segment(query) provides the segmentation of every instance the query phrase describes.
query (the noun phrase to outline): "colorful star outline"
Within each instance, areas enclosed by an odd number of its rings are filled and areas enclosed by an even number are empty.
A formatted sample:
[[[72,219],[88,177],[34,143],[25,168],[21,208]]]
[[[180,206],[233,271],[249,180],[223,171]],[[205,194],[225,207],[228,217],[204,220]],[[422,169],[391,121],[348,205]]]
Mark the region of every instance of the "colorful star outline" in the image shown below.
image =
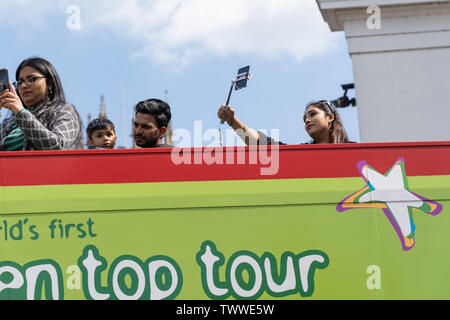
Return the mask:
[[[402,156],[394,164],[385,175],[380,174],[365,161],[361,161],[356,165],[359,171],[366,184],[363,188],[347,197],[338,204],[336,208],[339,213],[350,209],[363,208],[381,208],[392,225],[401,241],[403,250],[407,251],[414,247],[415,243],[414,233],[416,228],[413,221],[413,213],[420,211],[435,216],[439,214],[442,210],[442,205],[410,191],[405,170],[405,160]]]

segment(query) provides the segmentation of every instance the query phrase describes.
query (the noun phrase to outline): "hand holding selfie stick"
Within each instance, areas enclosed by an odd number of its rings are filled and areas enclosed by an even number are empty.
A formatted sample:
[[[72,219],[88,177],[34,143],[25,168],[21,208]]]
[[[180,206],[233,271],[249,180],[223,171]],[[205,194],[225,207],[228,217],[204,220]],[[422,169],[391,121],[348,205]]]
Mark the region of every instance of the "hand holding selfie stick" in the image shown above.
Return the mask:
[[[225,106],[226,106],[224,111],[227,112],[229,107],[229,104],[231,96],[233,89],[233,87],[236,91],[244,88],[247,86],[247,81],[252,79],[252,75],[249,73],[250,67],[251,66],[247,66],[242,68],[241,67],[238,71],[238,75],[237,76],[232,82],[231,86]],[[224,124],[225,120],[221,120],[221,124]]]

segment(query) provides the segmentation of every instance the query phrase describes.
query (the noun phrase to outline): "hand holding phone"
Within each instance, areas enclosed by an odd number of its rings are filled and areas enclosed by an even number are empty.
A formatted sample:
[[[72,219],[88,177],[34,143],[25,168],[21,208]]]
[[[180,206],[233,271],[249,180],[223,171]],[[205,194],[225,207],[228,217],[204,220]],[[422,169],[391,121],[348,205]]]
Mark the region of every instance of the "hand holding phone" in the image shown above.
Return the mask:
[[[5,90],[6,90],[10,91],[9,84],[9,80],[8,69],[6,68],[2,69],[0,69],[0,92],[2,92]]]
[[[10,110],[12,113],[16,114],[24,108],[23,104],[18,95],[15,91],[12,84],[9,81],[8,73],[8,69],[0,69],[0,109],[3,108]]]

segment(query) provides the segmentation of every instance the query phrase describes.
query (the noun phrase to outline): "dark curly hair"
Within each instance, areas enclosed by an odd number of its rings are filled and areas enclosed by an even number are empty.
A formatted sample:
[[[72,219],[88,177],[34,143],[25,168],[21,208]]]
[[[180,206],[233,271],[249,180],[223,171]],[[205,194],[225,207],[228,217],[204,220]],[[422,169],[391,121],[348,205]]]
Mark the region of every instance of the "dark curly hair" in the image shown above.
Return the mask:
[[[115,132],[115,127],[113,123],[109,119],[103,118],[97,118],[99,119],[95,119],[90,122],[89,123],[86,129],[86,132],[89,139],[92,139],[92,134],[97,130],[102,130],[110,128],[111,129]]]
[[[157,123],[158,128],[167,127],[171,119],[171,115],[170,106],[165,102],[161,100],[157,99],[148,99],[138,103],[136,106],[136,114],[138,113],[149,114],[154,116]]]

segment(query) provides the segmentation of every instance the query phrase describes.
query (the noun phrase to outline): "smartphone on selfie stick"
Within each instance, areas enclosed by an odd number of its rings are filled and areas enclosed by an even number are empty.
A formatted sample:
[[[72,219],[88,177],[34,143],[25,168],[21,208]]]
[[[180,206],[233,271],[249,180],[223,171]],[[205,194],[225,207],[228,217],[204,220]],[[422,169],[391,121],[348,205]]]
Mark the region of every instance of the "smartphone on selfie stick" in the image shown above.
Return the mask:
[[[229,92],[227,100],[225,105],[226,105],[225,111],[228,111],[229,103],[233,89],[237,91],[238,90],[245,88],[247,85],[248,80],[251,80],[252,76],[249,72],[250,68],[250,66],[246,66],[246,67],[241,68],[238,70],[238,74],[236,78],[232,81],[231,87]],[[224,124],[225,120],[221,120],[221,124]]]

